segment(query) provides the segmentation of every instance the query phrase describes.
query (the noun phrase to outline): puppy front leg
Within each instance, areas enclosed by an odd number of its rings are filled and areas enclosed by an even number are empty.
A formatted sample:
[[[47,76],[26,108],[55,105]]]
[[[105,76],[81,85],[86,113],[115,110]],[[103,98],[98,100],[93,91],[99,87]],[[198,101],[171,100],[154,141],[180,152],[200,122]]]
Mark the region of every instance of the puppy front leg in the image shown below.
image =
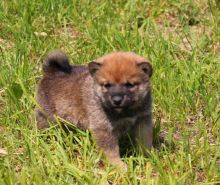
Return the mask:
[[[118,139],[112,132],[105,129],[95,129],[97,130],[93,131],[93,135],[95,139],[97,144],[103,151],[107,158],[110,162],[112,164],[124,169],[127,169],[127,167],[126,165],[120,158],[119,148]]]
[[[152,146],[153,134],[152,116],[151,115],[147,115],[147,116],[142,117],[138,119],[136,124],[135,127],[134,132],[136,141],[140,144],[141,148],[145,150],[147,149],[151,149]]]

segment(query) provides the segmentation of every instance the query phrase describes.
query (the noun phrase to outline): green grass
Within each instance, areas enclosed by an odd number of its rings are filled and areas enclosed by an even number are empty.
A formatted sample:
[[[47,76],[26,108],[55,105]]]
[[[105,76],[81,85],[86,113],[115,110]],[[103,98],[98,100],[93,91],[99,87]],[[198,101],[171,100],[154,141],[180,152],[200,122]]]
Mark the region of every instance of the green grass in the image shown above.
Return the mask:
[[[0,184],[104,184],[179,184],[220,184],[220,31],[220,2],[210,0],[184,1],[180,2],[175,0],[124,1],[56,0],[0,0],[0,7],[0,148],[8,151],[6,155],[0,154]],[[46,131],[38,131],[35,126],[34,110],[35,104],[35,91],[36,85],[41,76],[41,66],[45,55],[50,51],[58,48],[66,52],[70,57],[72,63],[84,64],[108,52],[121,50],[128,51],[134,51],[149,58],[154,68],[153,81],[155,136],[155,141],[159,141],[159,137],[164,137],[165,142],[151,151],[149,157],[145,157],[133,151],[133,155],[124,155],[123,159],[128,165],[128,172],[124,173],[111,166],[97,148],[89,133],[77,130],[68,134],[61,129],[51,128]]]

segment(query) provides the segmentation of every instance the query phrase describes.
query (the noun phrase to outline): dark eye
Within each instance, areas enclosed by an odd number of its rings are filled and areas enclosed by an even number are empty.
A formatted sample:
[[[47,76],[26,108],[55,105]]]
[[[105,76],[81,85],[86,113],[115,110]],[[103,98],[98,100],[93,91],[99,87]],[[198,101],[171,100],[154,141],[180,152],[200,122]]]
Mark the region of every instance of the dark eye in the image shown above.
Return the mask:
[[[103,88],[104,87],[107,89],[109,89],[112,85],[109,83],[105,83],[107,84],[103,84]]]
[[[125,85],[125,87],[130,88],[132,88],[136,86],[136,84],[134,84],[127,82]]]

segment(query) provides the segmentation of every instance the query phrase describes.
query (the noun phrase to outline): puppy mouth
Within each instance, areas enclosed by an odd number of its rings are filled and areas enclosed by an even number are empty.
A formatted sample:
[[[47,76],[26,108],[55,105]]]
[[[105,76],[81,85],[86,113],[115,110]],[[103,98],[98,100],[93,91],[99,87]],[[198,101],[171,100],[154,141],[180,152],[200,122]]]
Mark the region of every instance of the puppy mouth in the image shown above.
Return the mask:
[[[107,105],[108,108],[116,111],[116,112],[120,112],[124,110],[127,106],[123,105],[114,105],[111,104]]]
[[[121,113],[123,109],[124,108],[114,108],[115,111],[119,113]]]
[[[121,112],[126,109],[132,106],[130,105],[121,105],[115,106],[117,105],[111,105],[111,107],[110,105],[111,109],[115,110],[117,112]]]
[[[113,109],[114,108],[124,108],[126,106],[122,105],[111,105]]]

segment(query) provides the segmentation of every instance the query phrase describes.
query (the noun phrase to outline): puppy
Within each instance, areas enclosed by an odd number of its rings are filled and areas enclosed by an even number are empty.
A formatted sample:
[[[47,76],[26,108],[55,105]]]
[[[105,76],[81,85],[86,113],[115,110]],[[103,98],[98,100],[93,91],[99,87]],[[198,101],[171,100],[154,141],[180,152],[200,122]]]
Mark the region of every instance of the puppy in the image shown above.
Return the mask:
[[[67,57],[64,53],[56,51],[48,55],[43,66],[43,77],[39,83],[37,94],[37,100],[40,106],[36,111],[37,127],[40,129],[49,127],[48,121],[53,123],[56,116],[68,121],[82,129],[89,129],[94,137],[98,146],[102,149],[104,153],[112,164],[123,167],[127,166],[120,159],[118,139],[131,128],[132,134],[135,140],[144,148],[150,149],[152,145],[152,120],[151,105],[152,103],[150,78],[152,74],[152,66],[146,59],[134,53],[128,52],[115,52],[104,56],[86,65],[70,65]]]

